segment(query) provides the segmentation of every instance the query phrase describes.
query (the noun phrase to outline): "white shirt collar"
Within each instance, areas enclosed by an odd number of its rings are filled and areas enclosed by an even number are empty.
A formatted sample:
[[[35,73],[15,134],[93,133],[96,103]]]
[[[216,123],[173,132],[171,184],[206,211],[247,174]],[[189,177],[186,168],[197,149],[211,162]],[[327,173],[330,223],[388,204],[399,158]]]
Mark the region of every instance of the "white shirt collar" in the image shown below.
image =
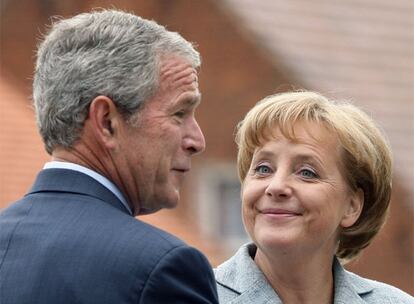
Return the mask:
[[[122,203],[126,208],[131,215],[132,215],[131,209],[126,200],[124,196],[118,188],[108,179],[102,175],[88,168],[74,163],[57,161],[48,162],[44,165],[44,169],[49,169],[53,168],[66,169],[77,171],[85,174],[91,177],[97,181],[113,193]]]

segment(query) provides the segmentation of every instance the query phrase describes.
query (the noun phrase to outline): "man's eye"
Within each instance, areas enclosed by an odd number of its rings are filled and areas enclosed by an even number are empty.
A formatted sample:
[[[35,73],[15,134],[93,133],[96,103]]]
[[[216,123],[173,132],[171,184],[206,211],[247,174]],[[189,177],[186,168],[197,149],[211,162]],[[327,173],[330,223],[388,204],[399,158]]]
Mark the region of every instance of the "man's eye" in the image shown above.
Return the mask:
[[[262,174],[268,174],[272,172],[270,168],[271,167],[269,167],[265,165],[260,165],[255,168],[255,173]]]
[[[313,171],[309,169],[301,169],[299,172],[300,176],[306,179],[313,179],[318,177],[318,175]]]
[[[185,116],[186,112],[187,111],[182,110],[180,111],[178,111],[174,113],[174,117],[175,116],[179,118],[183,118]]]

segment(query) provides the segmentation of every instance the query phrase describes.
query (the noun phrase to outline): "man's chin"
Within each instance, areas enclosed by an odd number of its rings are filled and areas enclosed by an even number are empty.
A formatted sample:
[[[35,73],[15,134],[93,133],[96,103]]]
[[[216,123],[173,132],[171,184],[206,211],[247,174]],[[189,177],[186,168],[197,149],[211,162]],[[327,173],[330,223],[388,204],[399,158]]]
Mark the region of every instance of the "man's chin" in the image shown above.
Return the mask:
[[[180,198],[179,194],[178,190],[173,197],[166,198],[162,199],[161,198],[157,199],[153,199],[155,200],[150,204],[146,204],[146,206],[142,206],[140,207],[138,213],[134,215],[136,216],[141,215],[148,215],[156,212],[162,209],[172,209],[176,207],[177,207]]]
[[[135,213],[135,216],[146,215],[148,215],[154,213],[158,211],[163,208],[148,208],[142,207],[142,209],[141,207],[136,215]]]

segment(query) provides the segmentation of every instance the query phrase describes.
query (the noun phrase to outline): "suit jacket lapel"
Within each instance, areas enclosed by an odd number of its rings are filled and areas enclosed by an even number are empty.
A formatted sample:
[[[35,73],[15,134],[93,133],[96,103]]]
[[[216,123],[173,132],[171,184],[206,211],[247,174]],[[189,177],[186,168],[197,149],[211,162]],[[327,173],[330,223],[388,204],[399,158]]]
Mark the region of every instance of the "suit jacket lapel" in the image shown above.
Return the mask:
[[[125,213],[129,214],[125,207],[119,199],[108,189],[94,179],[87,175],[77,171],[65,169],[45,169],[40,172],[37,177],[33,186],[27,195],[40,192],[58,192],[75,193],[94,197],[116,208]]]

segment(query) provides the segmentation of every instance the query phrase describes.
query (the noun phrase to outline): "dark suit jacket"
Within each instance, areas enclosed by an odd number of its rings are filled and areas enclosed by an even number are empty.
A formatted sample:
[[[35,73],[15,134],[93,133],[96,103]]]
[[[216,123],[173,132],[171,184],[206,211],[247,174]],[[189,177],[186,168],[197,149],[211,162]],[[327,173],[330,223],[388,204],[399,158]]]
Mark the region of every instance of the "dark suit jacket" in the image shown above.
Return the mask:
[[[71,170],[61,169],[47,169],[40,172],[32,189],[24,198],[2,211],[0,215],[0,304],[20,304],[97,303],[101,304],[138,303],[218,303],[213,274],[208,261],[199,251],[190,247],[172,235],[140,221],[131,216],[114,194],[99,183],[85,174]]]

